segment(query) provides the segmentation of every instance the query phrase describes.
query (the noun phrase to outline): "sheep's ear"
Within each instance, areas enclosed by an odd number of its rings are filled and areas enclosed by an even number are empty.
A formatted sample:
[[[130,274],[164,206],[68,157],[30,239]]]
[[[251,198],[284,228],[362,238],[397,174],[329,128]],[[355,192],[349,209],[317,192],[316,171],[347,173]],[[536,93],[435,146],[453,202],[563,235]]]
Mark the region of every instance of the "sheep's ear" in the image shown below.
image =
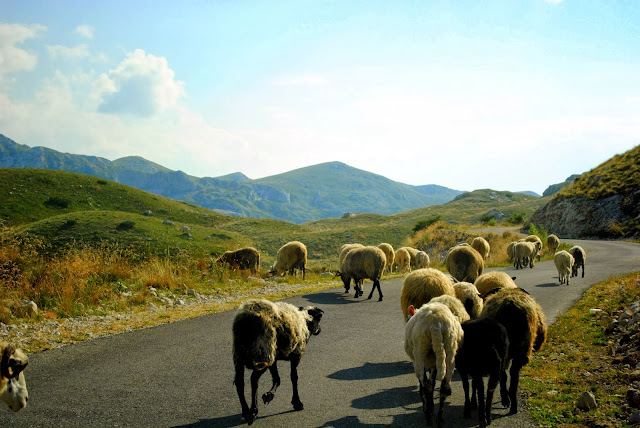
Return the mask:
[[[335,276],[334,274],[334,278],[337,277],[342,277],[342,275],[340,271],[336,271]]]
[[[8,363],[8,369],[10,377],[13,378],[17,377],[20,373],[24,370],[28,363],[28,361],[16,360],[18,359],[11,358]]]
[[[516,279],[515,275],[514,277],[511,277],[511,279],[515,281]]]
[[[526,290],[522,288],[519,287],[519,291],[520,290],[529,295],[531,294]]]
[[[415,307],[412,305],[410,305],[408,309],[408,312],[410,316],[416,315],[415,314]]]

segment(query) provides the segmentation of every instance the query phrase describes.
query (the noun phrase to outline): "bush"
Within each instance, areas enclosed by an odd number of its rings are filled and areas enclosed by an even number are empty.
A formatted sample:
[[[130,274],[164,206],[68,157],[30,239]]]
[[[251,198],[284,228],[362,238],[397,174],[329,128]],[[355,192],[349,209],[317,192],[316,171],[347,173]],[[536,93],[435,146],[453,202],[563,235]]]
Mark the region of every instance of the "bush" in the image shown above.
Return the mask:
[[[121,223],[116,227],[116,230],[121,231],[129,230],[133,229],[133,228],[135,224],[133,221],[125,221]]]
[[[505,220],[506,223],[515,225],[519,224],[523,224],[525,220],[526,214],[525,212],[518,212],[520,213],[515,213],[506,219]]]
[[[68,208],[68,207],[70,203],[67,199],[60,197],[56,196],[52,196],[48,200],[44,202],[44,205],[50,208],[59,208],[63,209]]]
[[[495,225],[495,220],[494,215],[490,215],[485,213],[481,217],[481,221],[483,224],[494,225]]]
[[[439,215],[435,216],[425,220],[421,220],[416,223],[412,229],[414,233],[427,228],[433,224],[439,221],[441,217],[442,216]]]
[[[539,229],[534,225],[536,224],[531,223],[529,229],[529,234],[531,235],[535,235],[539,237],[543,243],[543,244],[546,243],[546,238],[547,240],[548,233],[545,229],[541,227]]]

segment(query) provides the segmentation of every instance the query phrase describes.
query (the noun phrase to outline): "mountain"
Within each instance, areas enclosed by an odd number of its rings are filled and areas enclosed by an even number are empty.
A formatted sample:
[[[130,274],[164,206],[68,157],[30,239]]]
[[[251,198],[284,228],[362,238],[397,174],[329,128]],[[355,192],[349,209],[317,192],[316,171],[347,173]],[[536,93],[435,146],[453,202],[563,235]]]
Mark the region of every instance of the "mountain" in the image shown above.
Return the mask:
[[[565,187],[571,184],[579,177],[580,177],[580,174],[574,174],[570,176],[562,183],[553,184],[547,187],[543,193],[543,196],[551,196],[553,195]]]
[[[22,145],[0,134],[0,168],[36,168],[58,170],[87,174],[110,180],[159,195],[205,207],[228,215],[282,220],[297,223],[326,218],[342,216],[346,212],[392,214],[430,205],[446,203],[463,192],[436,185],[414,186],[393,181],[382,176],[355,168],[340,162],[330,162],[298,169],[281,174],[253,180],[238,172],[223,176],[198,178],[179,171],[174,171],[140,157],[126,157],[112,161],[98,157],[63,153],[47,148]]]
[[[640,236],[640,145],[622,154],[617,155],[593,169],[579,176],[570,184],[562,189],[546,204],[536,210],[525,226],[525,231],[530,223],[543,227],[549,232],[565,238],[603,237],[607,238],[636,237]]]

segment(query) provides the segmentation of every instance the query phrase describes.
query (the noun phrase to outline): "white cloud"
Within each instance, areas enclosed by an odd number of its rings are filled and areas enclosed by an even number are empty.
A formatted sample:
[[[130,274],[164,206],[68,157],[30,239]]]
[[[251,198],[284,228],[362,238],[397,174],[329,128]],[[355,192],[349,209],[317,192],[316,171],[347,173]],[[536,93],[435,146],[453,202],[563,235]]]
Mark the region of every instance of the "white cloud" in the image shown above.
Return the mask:
[[[97,87],[101,101],[97,109],[102,113],[129,114],[136,116],[149,117],[171,107],[176,106],[178,99],[185,95],[183,82],[175,80],[173,70],[169,68],[166,58],[147,54],[140,48],[127,55],[126,59],[107,74],[101,76],[101,84]]]
[[[50,56],[54,58],[69,59],[88,57],[89,55],[89,50],[87,44],[81,44],[74,47],[68,47],[60,45],[48,45],[47,48]]]
[[[0,23],[0,82],[4,75],[13,72],[33,70],[37,62],[36,55],[16,46],[26,40],[37,37],[38,33],[46,30],[46,27],[39,25],[29,25]]]
[[[84,38],[88,39],[92,39],[93,37],[94,30],[92,26],[88,25],[79,25],[74,31],[74,33],[79,35]]]

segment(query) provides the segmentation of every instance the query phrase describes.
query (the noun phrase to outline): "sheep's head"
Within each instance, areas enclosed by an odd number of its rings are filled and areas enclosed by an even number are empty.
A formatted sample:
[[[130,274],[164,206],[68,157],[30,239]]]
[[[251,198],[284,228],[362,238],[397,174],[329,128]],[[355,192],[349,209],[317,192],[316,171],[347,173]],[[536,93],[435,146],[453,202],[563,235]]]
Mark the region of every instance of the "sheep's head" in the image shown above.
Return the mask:
[[[6,404],[10,409],[16,412],[27,406],[28,394],[25,377],[23,371],[28,363],[28,358],[21,350],[7,344],[2,351],[0,363],[0,400]]]
[[[321,331],[321,327],[320,329],[319,323],[323,315],[324,311],[317,307],[307,306],[309,307],[302,307],[298,309],[306,312],[309,316],[307,319],[307,326],[309,330],[312,335],[318,335]]]

